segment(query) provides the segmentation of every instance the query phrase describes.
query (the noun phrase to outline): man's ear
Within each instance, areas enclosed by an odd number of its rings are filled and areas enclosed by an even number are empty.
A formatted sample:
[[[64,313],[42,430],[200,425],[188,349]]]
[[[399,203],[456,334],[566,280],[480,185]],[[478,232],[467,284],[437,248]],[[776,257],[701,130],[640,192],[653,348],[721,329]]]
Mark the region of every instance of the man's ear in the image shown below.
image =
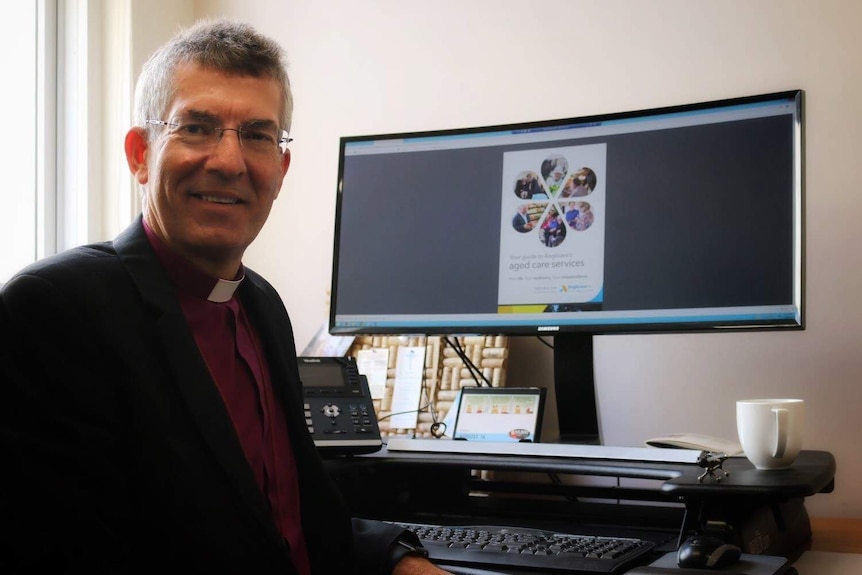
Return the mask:
[[[277,198],[280,192],[281,184],[288,170],[290,164],[291,158],[291,152],[288,148],[282,156],[281,165],[281,169],[282,173],[281,177],[281,181],[275,197]]]
[[[133,127],[126,134],[124,147],[128,165],[138,184],[143,185],[148,182],[148,176],[147,153],[149,146],[146,131],[140,127]]]

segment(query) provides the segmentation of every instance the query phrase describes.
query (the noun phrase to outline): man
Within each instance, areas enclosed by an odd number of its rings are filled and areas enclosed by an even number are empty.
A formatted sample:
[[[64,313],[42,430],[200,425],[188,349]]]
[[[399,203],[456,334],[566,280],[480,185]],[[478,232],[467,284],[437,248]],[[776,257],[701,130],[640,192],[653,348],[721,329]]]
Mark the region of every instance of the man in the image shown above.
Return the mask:
[[[0,573],[247,573],[252,574],[445,573],[427,561],[412,534],[385,523],[349,519],[306,430],[291,322],[274,288],[242,263],[243,254],[265,223],[290,163],[287,133],[291,122],[292,97],[280,47],[247,26],[220,20],[201,23],[183,32],[154,54],[142,71],[136,91],[136,123],[124,139],[127,162],[143,193],[143,214],[112,242],[80,247],[33,264],[11,280],[0,293],[0,451],[4,460],[0,481]]]
[[[525,233],[529,231],[533,228],[533,224],[527,212],[527,204],[520,204],[513,219],[512,224],[515,230],[521,233]]]

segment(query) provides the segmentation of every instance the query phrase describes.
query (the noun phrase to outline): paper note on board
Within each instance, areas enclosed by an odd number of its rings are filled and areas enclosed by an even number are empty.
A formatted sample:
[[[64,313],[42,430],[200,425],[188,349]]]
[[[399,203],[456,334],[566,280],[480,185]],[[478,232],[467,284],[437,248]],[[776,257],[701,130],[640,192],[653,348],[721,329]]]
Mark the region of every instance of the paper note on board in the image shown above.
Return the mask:
[[[372,399],[382,399],[384,395],[387,377],[389,349],[379,348],[371,348],[358,351],[357,356],[357,366],[358,370],[361,374],[366,376],[368,383]]]
[[[391,409],[392,413],[390,424],[392,429],[406,429],[415,428],[417,424],[419,404],[421,397],[421,389],[424,369],[425,347],[399,347],[398,351]]]

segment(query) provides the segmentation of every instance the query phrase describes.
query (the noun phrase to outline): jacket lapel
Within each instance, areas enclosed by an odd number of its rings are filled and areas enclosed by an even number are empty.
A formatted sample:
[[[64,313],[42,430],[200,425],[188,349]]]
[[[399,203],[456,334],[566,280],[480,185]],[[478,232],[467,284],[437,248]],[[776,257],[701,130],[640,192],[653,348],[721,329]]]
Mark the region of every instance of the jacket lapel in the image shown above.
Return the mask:
[[[258,487],[222,398],[197,347],[193,336],[187,324],[173,287],[151,248],[139,219],[116,238],[114,245],[117,253],[148,307],[158,328],[171,369],[171,378],[178,388],[207,446],[256,520],[278,543],[282,540],[270,516],[268,502]]]

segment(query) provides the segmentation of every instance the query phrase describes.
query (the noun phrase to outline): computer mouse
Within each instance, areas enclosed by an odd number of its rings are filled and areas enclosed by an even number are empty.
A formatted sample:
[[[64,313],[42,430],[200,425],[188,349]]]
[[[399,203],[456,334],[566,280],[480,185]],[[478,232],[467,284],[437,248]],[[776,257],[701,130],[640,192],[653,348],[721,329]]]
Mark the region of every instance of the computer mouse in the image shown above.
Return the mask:
[[[717,569],[731,565],[741,558],[741,550],[738,546],[728,543],[717,537],[702,535],[698,535],[685,540],[678,550],[677,561],[680,567],[694,568]]]

